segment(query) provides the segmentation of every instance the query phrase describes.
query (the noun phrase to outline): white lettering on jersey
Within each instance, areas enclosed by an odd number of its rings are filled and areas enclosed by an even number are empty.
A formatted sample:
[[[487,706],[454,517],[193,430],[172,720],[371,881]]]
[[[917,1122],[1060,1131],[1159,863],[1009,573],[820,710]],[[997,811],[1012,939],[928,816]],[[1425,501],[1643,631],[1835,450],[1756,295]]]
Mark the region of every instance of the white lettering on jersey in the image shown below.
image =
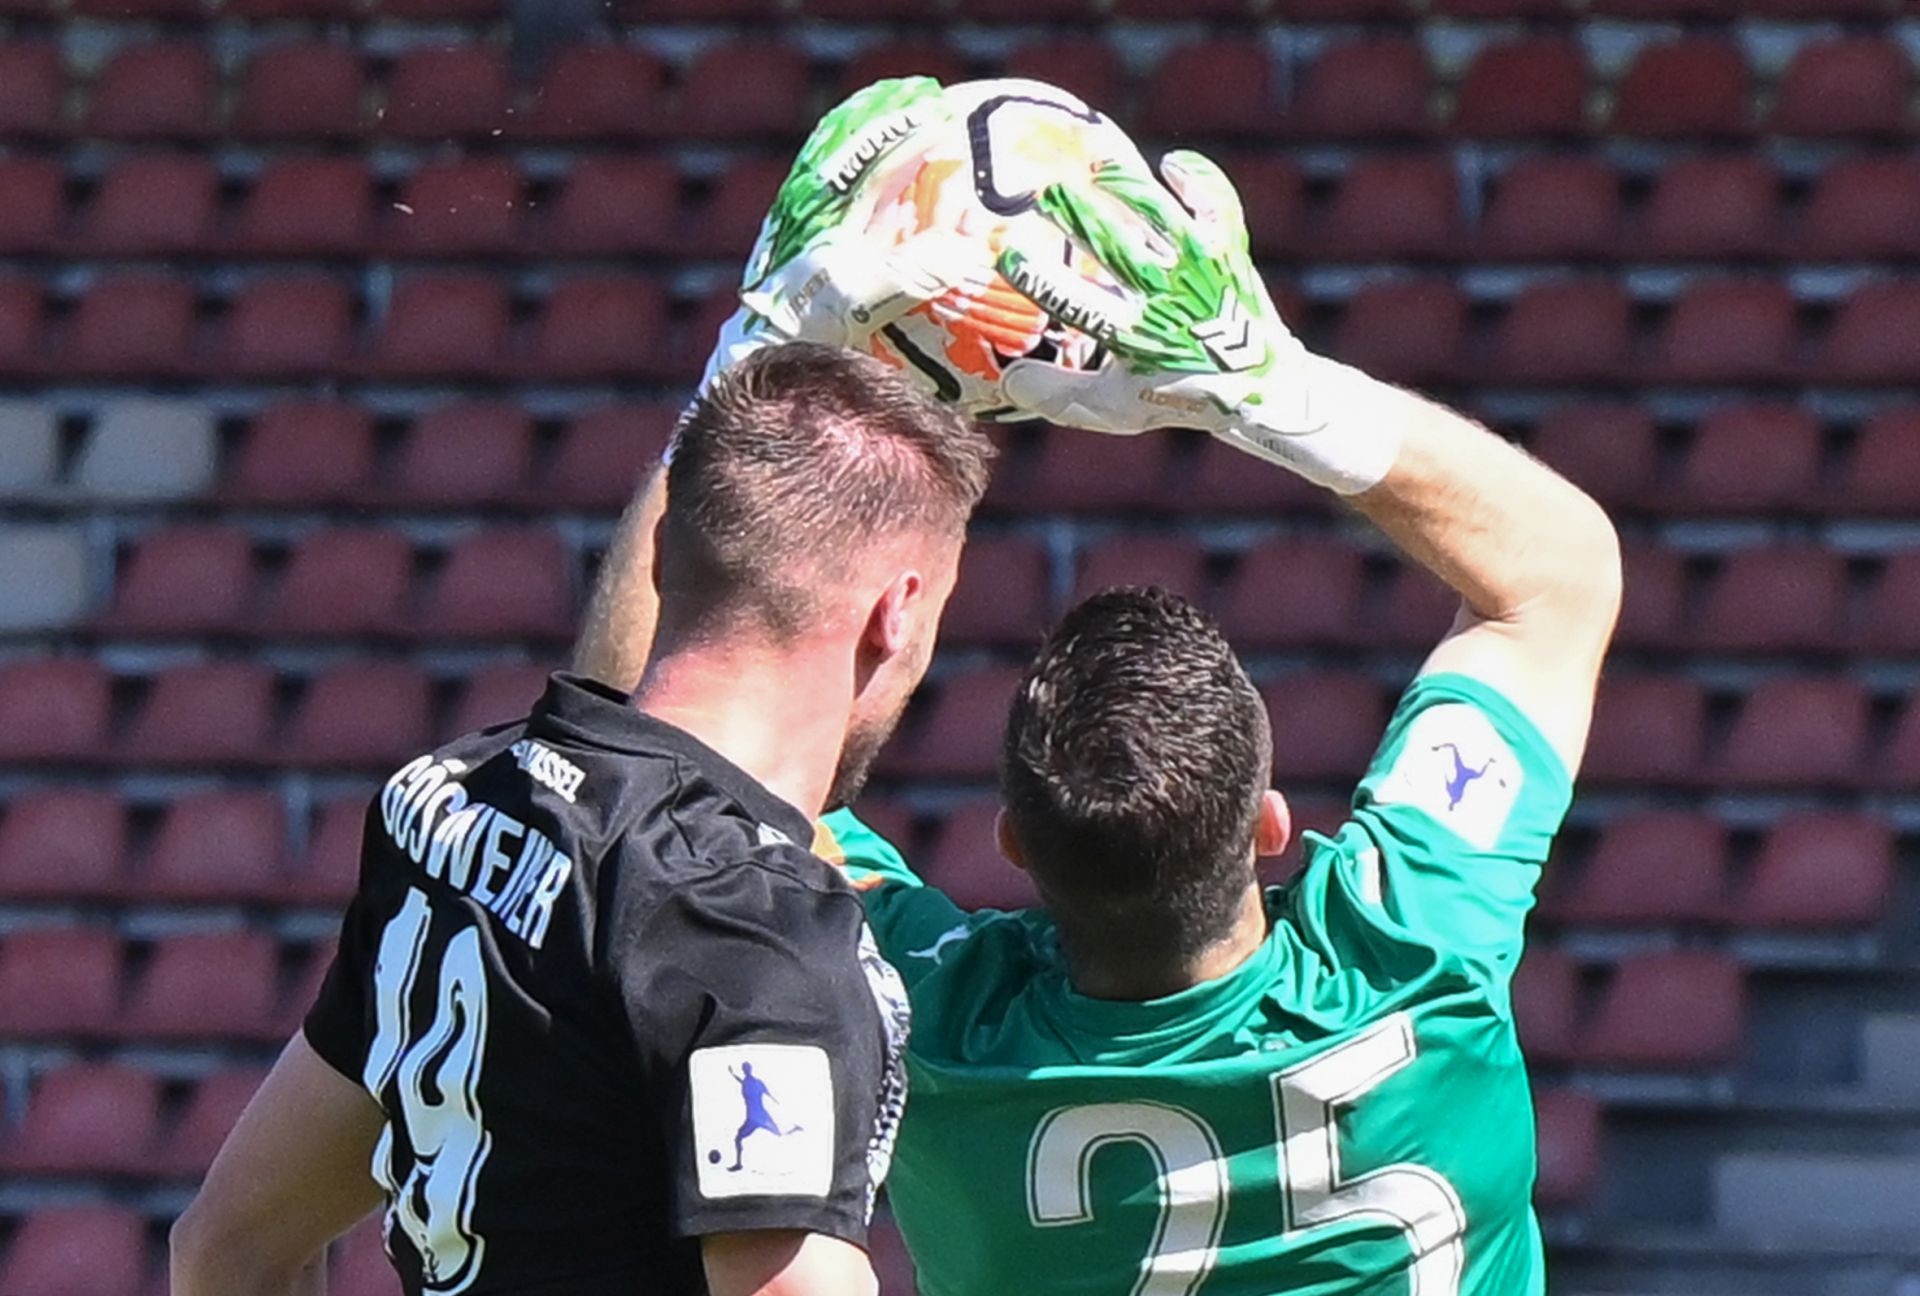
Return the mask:
[[[584,771],[542,743],[523,738],[510,747],[519,767],[537,782],[547,787],[571,805],[575,803],[577,792],[584,780]]]
[[[1492,850],[1499,840],[1521,792],[1524,778],[1518,759],[1483,711],[1463,703],[1445,703],[1421,712],[1409,725],[1401,752],[1374,790],[1374,800],[1381,805],[1400,804],[1421,809],[1477,849]]]
[[[827,1053],[820,1046],[760,1043],[697,1049],[688,1059],[693,1138],[700,1194],[710,1199],[755,1195],[827,1197],[832,1191],[835,1142],[835,1106],[831,1066]]]

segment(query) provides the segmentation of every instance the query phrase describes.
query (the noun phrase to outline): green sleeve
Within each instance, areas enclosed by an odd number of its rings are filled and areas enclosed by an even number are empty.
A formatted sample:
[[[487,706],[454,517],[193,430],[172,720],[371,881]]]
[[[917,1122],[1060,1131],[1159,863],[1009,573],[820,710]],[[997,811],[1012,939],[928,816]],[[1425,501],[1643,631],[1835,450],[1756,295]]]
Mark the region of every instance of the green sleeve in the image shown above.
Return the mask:
[[[952,941],[966,937],[989,913],[975,914],[962,909],[937,888],[929,887],[907,864],[896,848],[850,811],[842,809],[827,814],[816,827],[815,854],[842,867],[861,895],[881,953],[900,973],[910,990],[922,977],[938,968],[943,949]]]
[[[1548,851],[1571,802],[1570,773],[1540,731],[1513,703],[1487,684],[1465,675],[1422,676],[1405,694],[1355,798],[1351,819],[1330,842],[1322,840],[1308,870],[1327,891],[1329,917],[1339,909],[1407,941],[1456,956],[1503,988],[1523,950],[1524,926]]]

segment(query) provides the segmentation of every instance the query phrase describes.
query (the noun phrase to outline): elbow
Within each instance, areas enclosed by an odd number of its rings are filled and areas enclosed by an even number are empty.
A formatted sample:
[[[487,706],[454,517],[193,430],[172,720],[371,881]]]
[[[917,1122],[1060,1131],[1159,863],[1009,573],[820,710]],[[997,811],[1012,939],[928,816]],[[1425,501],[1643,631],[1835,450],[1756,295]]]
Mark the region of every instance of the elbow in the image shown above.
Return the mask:
[[[1605,511],[1591,498],[1582,494],[1578,506],[1570,510],[1563,519],[1566,559],[1558,594],[1564,613],[1588,626],[1601,643],[1610,638],[1620,613],[1624,590],[1621,542],[1617,530]]]
[[[202,1293],[286,1290],[300,1269],[298,1265],[289,1266],[264,1255],[257,1243],[257,1233],[235,1220],[226,1220],[216,1203],[209,1203],[203,1192],[172,1225],[168,1237],[168,1264],[173,1296],[198,1296]]]
[[[171,1227],[168,1236],[168,1261],[173,1290],[182,1294],[202,1290],[208,1277],[210,1259],[218,1249],[211,1243],[212,1229],[201,1201],[197,1197]]]

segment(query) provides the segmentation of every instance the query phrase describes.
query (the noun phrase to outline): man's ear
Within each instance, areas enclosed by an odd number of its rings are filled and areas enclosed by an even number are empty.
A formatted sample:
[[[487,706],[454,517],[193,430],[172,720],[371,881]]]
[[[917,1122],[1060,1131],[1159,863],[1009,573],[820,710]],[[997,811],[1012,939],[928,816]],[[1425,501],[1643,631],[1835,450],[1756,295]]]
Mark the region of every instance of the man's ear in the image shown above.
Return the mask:
[[[918,570],[908,569],[895,576],[881,592],[871,609],[865,635],[868,646],[883,657],[891,657],[905,650],[912,641],[914,624],[927,583]]]
[[[1256,857],[1269,857],[1282,855],[1292,840],[1293,830],[1290,807],[1279,790],[1268,789],[1263,794],[1257,814],[1254,839]]]
[[[1003,807],[997,812],[994,827],[996,843],[1001,855],[1012,865],[1023,872],[1028,871],[1028,864],[1024,850],[1014,835],[1006,812]]]

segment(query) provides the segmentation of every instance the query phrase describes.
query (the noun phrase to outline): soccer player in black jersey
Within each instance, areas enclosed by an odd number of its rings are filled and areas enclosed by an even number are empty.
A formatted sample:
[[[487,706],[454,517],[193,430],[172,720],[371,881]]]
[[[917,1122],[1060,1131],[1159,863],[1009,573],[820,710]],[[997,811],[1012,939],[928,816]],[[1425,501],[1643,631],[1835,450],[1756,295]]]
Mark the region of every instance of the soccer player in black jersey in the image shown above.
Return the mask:
[[[633,698],[558,674],[528,719],[457,739],[394,772],[369,806],[359,891],[343,922],[340,951],[315,1007],[230,1137],[173,1237],[174,1296],[324,1292],[323,1246],[384,1201],[387,1244],[409,1296],[603,1296],[711,1291],[716,1296],[855,1296],[875,1285],[862,1245],[903,1096],[904,993],[873,947],[857,897],[835,871],[808,853],[814,816],[849,798],[927,664],[969,516],[984,489],[990,446],[976,429],[876,361],[843,351],[798,344],[767,349],[713,381],[682,421],[651,553],[660,596],[648,667]],[[604,605],[599,629],[630,623]]]

